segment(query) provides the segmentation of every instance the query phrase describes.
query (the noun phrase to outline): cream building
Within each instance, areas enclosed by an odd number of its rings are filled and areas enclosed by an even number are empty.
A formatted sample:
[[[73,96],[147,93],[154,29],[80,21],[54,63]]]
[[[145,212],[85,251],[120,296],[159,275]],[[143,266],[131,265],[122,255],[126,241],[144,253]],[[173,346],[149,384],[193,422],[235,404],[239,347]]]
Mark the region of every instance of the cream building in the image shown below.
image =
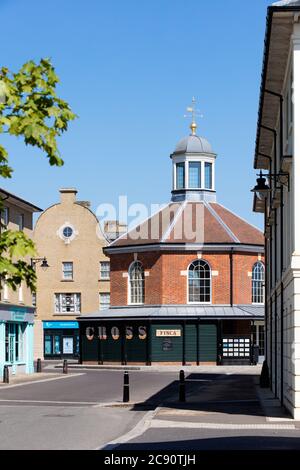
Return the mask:
[[[23,284],[15,291],[10,288],[2,280],[1,287],[0,312],[0,375],[2,378],[3,366],[8,365],[9,369],[12,374],[33,372],[33,337],[34,307],[32,303],[32,295],[30,289]],[[1,214],[1,231],[9,230],[16,231],[23,231],[28,237],[32,238],[33,230],[33,213],[43,211],[41,209],[32,204],[0,188],[0,197],[2,201],[3,207]],[[30,258],[26,261],[30,263]]]
[[[40,265],[36,266],[38,279],[37,284],[35,330],[35,358],[51,359],[64,357],[75,358],[79,356],[79,345],[78,324],[76,319],[78,315],[106,308],[110,305],[110,269],[109,260],[103,253],[102,248],[107,244],[99,227],[99,223],[88,202],[76,200],[77,189],[60,189],[61,202],[50,207],[42,213],[37,221],[34,232],[34,238],[40,258],[46,257],[49,267],[43,271]]]
[[[300,419],[300,1],[285,0],[273,4],[268,10],[258,123],[255,159],[254,166],[264,172],[258,180],[255,188],[254,211],[265,213],[266,273],[266,355],[271,389],[295,418]]]

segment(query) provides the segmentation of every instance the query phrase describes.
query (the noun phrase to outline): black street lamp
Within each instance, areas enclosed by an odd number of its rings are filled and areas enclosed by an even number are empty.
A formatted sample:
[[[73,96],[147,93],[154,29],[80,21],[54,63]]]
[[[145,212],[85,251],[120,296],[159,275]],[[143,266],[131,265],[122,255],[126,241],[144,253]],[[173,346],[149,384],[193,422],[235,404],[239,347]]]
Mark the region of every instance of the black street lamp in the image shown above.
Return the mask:
[[[258,180],[257,178],[257,183],[255,187],[251,190],[251,192],[255,192],[259,198],[259,199],[263,199],[267,197],[268,193],[270,192],[270,188],[268,184],[266,184],[266,179],[262,173],[262,171],[261,170]]]
[[[36,264],[41,263],[41,267],[44,271],[45,270],[50,267],[47,261],[46,257],[42,257],[44,258],[31,258],[31,267],[35,269],[36,265]]]

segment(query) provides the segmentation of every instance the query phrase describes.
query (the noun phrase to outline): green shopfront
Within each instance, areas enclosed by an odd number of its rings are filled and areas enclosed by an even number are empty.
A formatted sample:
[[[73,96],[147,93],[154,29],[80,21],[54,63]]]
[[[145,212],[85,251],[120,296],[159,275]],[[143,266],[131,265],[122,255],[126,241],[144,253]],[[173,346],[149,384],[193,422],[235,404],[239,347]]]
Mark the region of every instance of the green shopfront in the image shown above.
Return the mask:
[[[17,306],[4,304],[0,303],[0,375],[3,376],[3,369],[5,365],[9,365],[10,374],[26,374],[34,372],[33,347],[33,334],[34,312],[34,308]]]
[[[84,321],[80,322],[80,334],[81,340],[80,363],[107,364],[125,364],[150,365],[154,363],[165,364],[201,365],[218,364],[218,339],[219,332],[218,323],[214,321],[162,321],[153,319],[153,321],[142,320],[89,322]]]
[[[154,364],[171,365],[249,365],[256,362],[253,347],[256,343],[256,336],[253,334],[255,323],[263,323],[264,307],[243,306],[243,308],[226,306],[187,307],[183,306],[178,307],[162,306],[164,307],[116,308],[111,308],[105,311],[106,315],[98,314],[84,315],[78,317],[80,340],[80,350],[79,359],[80,363],[101,364],[123,364],[150,365]],[[198,312],[203,315],[194,316]],[[145,314],[138,316],[138,312]]]

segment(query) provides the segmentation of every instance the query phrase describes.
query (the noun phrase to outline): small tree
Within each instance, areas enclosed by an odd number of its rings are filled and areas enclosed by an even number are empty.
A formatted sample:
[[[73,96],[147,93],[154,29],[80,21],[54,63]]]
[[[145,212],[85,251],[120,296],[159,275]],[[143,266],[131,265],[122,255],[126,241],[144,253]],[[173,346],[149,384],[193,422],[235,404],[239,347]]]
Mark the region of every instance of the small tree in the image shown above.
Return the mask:
[[[76,117],[70,108],[67,102],[58,97],[55,90],[59,80],[49,59],[41,59],[39,63],[32,61],[26,62],[16,74],[4,67],[0,68],[0,132],[24,138],[25,144],[40,148],[49,159],[50,166],[60,166],[64,163],[58,151],[56,138],[68,129],[68,123]],[[23,280],[34,292],[36,279],[35,271],[25,260],[25,256],[33,256],[35,252],[34,243],[21,231],[15,231],[7,230],[1,223],[0,246],[0,286],[3,279],[14,291]],[[11,178],[13,170],[9,165],[7,150],[0,144],[0,176],[4,178]],[[0,210],[3,210],[3,202],[0,197]]]

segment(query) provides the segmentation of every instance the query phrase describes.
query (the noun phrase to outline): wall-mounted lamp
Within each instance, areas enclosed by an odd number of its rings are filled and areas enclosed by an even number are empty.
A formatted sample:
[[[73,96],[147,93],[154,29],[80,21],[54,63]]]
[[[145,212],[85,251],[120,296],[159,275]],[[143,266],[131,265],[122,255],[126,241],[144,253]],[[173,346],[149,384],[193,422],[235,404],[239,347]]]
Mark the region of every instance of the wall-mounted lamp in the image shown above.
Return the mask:
[[[36,264],[41,263],[41,267],[44,271],[45,270],[50,267],[47,261],[46,257],[42,257],[44,258],[31,258],[31,267],[35,269],[36,265]]]

